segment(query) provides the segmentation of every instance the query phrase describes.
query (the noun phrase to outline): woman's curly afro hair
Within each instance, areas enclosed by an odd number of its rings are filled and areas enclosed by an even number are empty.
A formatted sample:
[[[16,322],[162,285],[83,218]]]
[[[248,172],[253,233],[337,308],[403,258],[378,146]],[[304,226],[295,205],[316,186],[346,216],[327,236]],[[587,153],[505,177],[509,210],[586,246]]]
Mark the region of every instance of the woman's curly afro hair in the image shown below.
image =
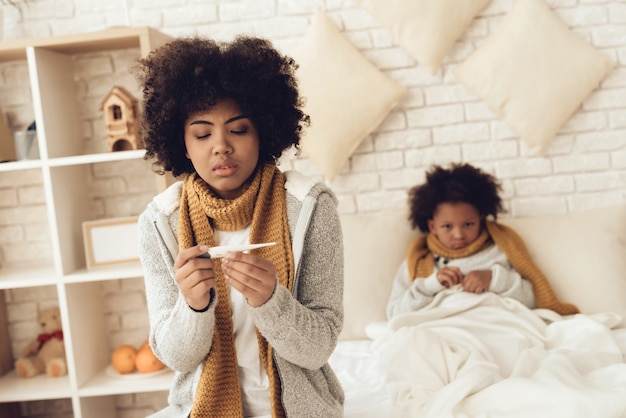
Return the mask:
[[[283,151],[293,146],[298,147],[303,127],[309,125],[309,116],[302,112],[302,101],[299,95],[295,73],[297,65],[292,58],[282,55],[267,40],[240,35],[229,43],[222,43],[197,36],[177,39],[157,49],[139,61],[133,70],[143,90],[142,130],[146,151],[145,159],[155,159],[154,170],[160,173],[171,171],[174,176],[194,172],[194,167],[186,156],[184,137],[184,123],[191,114],[210,110],[218,100],[225,98],[234,99],[255,125],[259,134],[260,144],[259,164],[278,161]]]
[[[500,196],[501,186],[495,177],[469,164],[455,163],[447,170],[435,164],[426,174],[426,182],[412,188],[409,192],[410,219],[413,229],[418,228],[423,232],[428,232],[428,220],[433,218],[437,206],[441,203],[468,203],[474,206],[482,217],[492,215],[496,219],[498,213],[504,212]]]

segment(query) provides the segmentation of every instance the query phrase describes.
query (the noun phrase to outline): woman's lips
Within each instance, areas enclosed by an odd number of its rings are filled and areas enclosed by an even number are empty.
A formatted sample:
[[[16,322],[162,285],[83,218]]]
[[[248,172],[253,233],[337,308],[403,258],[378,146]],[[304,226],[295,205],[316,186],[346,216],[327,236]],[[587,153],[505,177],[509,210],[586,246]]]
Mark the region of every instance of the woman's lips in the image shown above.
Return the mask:
[[[229,176],[233,174],[237,171],[238,165],[235,163],[231,161],[220,161],[220,162],[216,164],[213,166],[213,170],[217,175],[224,176]]]

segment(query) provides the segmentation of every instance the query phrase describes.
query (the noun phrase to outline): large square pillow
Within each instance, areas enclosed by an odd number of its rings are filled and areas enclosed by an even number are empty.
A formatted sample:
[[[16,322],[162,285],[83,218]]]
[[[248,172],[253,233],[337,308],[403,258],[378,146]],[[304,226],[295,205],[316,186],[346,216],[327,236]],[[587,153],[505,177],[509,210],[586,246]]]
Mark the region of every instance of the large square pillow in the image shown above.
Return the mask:
[[[356,3],[362,6],[390,32],[394,41],[411,54],[419,63],[427,68],[433,75],[440,67],[442,62],[457,41],[471,24],[477,14],[489,4],[492,0],[356,0]]]
[[[622,318],[621,325],[626,326],[626,205],[616,206],[560,215],[550,215],[534,217],[502,218],[501,222],[514,228],[524,241],[534,261],[543,271],[560,300],[575,304],[583,314],[591,314],[614,312],[620,314]]]
[[[566,26],[552,11],[543,0],[516,0],[510,12],[505,16],[493,35],[466,60],[455,68],[454,73],[457,78],[479,97],[515,131],[528,146],[531,154],[541,155],[562,126],[579,107],[584,100],[599,84],[615,64],[610,58],[593,47]]]
[[[361,54],[322,11],[318,11],[314,16],[301,41],[292,55],[298,64],[297,75],[300,91],[305,101],[304,112],[311,116],[311,126],[305,131],[301,141],[302,152],[316,163],[328,180],[332,181],[340,169],[366,136],[376,128],[407,93],[406,89],[383,73]]]
[[[383,211],[341,215],[344,244],[344,327],[339,339],[346,340],[367,338],[366,325],[386,320],[386,307],[395,274],[405,258],[409,243],[420,234],[411,228],[407,209],[388,209]]]

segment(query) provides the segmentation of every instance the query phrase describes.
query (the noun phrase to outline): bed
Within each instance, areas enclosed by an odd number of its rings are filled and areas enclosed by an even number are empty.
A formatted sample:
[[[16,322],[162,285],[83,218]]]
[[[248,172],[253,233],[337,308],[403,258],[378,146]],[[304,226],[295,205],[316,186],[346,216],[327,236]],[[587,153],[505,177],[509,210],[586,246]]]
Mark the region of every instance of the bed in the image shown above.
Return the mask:
[[[339,343],[330,361],[346,392],[345,418],[442,417],[626,417],[626,209],[624,205],[560,215],[514,218],[502,217],[500,221],[514,228],[524,239],[533,258],[546,275],[559,298],[577,305],[582,313],[563,317],[549,310],[529,309],[516,301],[488,293],[474,296],[453,288],[440,293],[430,305],[418,312],[406,313],[386,322],[385,307],[395,273],[404,257],[407,245],[418,234],[409,228],[406,211],[399,209],[370,213],[342,215],[345,255],[344,326]]]

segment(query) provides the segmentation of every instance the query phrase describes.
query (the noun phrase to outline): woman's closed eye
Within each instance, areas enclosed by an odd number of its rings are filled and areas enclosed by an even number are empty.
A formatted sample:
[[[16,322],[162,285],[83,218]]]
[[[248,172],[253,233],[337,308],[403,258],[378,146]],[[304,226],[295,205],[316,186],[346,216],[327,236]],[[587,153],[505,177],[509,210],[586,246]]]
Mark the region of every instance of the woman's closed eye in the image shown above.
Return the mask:
[[[230,133],[237,135],[243,135],[247,133],[248,131],[248,127],[241,127],[243,128],[232,129],[231,128]]]

